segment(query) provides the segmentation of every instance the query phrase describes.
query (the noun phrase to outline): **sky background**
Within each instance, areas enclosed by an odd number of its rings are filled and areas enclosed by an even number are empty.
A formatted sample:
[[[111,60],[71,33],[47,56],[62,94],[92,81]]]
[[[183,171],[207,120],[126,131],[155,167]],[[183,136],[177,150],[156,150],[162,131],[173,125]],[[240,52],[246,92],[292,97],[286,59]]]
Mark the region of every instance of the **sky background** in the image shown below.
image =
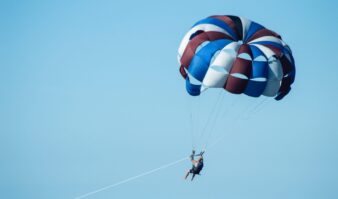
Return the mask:
[[[286,199],[338,199],[338,103],[338,70],[336,66],[338,37],[338,1],[275,1],[271,0],[259,1],[240,0],[232,1],[181,1],[177,0],[167,1],[144,0],[140,1],[87,1],[25,1],[1,0],[0,8],[0,199],[69,199],[163,165],[189,155],[191,148],[189,113],[189,98],[185,91],[185,84],[178,71],[177,49],[183,36],[196,21],[210,15],[227,14],[242,16],[257,22],[279,33],[290,46],[296,61],[297,75],[291,93],[280,102],[269,101],[256,113],[241,120],[238,126],[230,125],[235,121],[231,115],[223,114],[214,129],[215,135],[226,135],[224,139],[206,153],[205,168],[201,176],[193,182],[182,180],[184,173],[191,166],[188,161],[109,190],[93,195],[87,199],[124,198],[169,199],[173,198]],[[239,113],[257,102],[243,95],[237,98],[225,92],[221,106],[226,110],[227,105],[236,102],[231,111]],[[202,98],[201,108],[191,106],[201,117],[196,129],[201,127],[218,92],[208,90]]]

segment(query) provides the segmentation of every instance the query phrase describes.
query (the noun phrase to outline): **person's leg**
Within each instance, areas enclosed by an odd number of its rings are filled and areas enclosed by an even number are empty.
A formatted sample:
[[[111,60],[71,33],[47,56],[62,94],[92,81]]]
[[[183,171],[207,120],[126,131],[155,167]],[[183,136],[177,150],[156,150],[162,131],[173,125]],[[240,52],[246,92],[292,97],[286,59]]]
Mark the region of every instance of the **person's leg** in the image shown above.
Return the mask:
[[[195,176],[194,172],[191,179],[192,182]]]
[[[190,172],[190,170],[188,170],[186,174],[184,179],[188,179],[186,178],[189,176]]]

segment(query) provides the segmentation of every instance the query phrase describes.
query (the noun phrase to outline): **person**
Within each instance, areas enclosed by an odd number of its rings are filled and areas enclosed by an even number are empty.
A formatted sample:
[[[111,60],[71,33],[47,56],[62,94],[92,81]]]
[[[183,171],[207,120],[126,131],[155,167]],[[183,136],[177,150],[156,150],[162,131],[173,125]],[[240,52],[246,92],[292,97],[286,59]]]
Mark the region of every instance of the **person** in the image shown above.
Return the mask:
[[[192,168],[186,172],[185,178],[186,180],[191,172],[192,176],[191,181],[194,179],[195,175],[200,175],[201,170],[202,170],[204,165],[203,161],[203,157],[204,151],[203,151],[199,154],[195,155],[195,151],[193,149],[192,154],[190,157],[192,165]],[[194,158],[195,156],[199,156],[199,157],[196,161]]]

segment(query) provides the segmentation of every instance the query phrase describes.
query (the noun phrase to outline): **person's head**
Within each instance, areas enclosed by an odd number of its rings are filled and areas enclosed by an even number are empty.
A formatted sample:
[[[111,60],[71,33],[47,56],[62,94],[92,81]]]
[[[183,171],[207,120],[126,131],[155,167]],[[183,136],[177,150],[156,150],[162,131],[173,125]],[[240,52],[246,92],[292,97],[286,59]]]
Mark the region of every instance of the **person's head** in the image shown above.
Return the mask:
[[[200,156],[198,160],[199,162],[203,162],[203,156]]]

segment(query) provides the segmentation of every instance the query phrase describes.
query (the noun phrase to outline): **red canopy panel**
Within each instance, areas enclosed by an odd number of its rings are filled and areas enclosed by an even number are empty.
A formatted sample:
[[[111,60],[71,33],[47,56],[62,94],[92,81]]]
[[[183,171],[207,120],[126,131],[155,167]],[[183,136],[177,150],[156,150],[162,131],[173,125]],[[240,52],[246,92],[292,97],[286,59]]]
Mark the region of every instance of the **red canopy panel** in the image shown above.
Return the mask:
[[[243,79],[239,78],[229,75],[229,76],[226,83],[224,87],[224,89],[230,92],[235,94],[239,94],[243,93],[247,85],[248,81],[248,79]]]

